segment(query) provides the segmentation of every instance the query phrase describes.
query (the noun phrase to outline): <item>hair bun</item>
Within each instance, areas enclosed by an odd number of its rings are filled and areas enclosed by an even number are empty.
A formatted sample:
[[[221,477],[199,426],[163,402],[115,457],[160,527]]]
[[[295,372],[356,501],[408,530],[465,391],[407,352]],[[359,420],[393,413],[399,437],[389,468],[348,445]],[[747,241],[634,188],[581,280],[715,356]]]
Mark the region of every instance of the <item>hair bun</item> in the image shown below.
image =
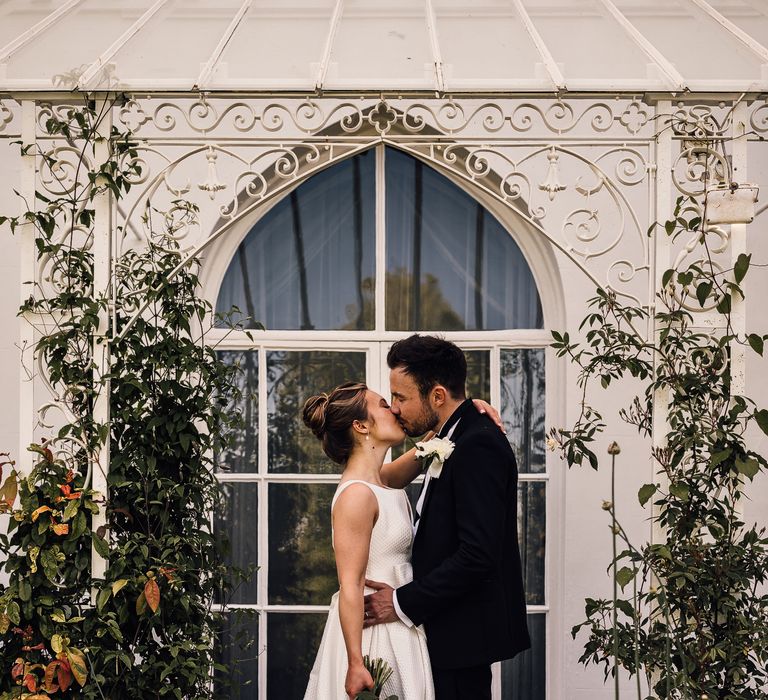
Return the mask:
[[[326,413],[329,401],[329,394],[322,393],[311,397],[305,402],[302,415],[304,423],[313,433],[318,439],[322,439],[326,429]]]

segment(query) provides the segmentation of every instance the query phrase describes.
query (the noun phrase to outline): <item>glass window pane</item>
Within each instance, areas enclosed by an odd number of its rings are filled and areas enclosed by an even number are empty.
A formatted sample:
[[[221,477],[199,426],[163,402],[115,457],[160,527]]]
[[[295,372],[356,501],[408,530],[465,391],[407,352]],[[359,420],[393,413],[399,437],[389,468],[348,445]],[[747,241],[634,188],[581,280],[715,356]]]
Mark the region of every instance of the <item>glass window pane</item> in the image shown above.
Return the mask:
[[[255,700],[258,696],[258,618],[253,611],[241,610],[233,610],[225,614],[218,641],[213,652],[216,662],[227,665],[230,670],[226,673],[217,671],[214,676],[215,698],[236,700]]]
[[[336,486],[313,484],[269,484],[269,553],[268,586],[270,604],[328,605],[332,596],[338,589],[338,585],[331,540],[331,522],[330,518],[331,502]]]
[[[501,374],[501,416],[517,460],[518,470],[522,473],[541,473],[546,471],[545,452],[545,349],[518,349],[510,350],[502,349],[500,354]]]
[[[290,329],[357,330],[372,329],[374,321],[375,233],[375,152],[369,151],[337,164],[313,176],[281,200],[260,219],[240,245],[223,280],[217,303],[217,312],[228,313],[234,305],[239,308],[244,325],[253,328],[258,321],[269,329]]]
[[[304,696],[310,673],[319,646],[327,616],[326,614],[274,614],[268,614],[267,659],[268,672],[267,695],[268,700],[301,700]]]
[[[346,0],[342,17],[335,36],[328,74],[324,86],[329,89],[348,88],[395,87],[399,88],[434,87],[434,59],[429,42],[424,5],[407,0],[390,0],[384,5],[378,0]]]
[[[513,659],[501,662],[501,670],[502,700],[546,700],[546,614],[528,614],[528,625],[532,644],[530,649],[523,652]]]
[[[235,588],[230,597],[219,602],[239,604],[255,604],[257,600],[257,580],[256,569],[258,558],[258,539],[257,535],[258,515],[258,485],[253,483],[222,482],[220,486],[224,494],[222,511],[215,513],[214,521],[214,531],[225,535],[229,541],[229,552],[226,562],[251,574],[248,581],[232,580]]]
[[[275,351],[267,353],[267,380],[269,467],[270,473],[340,473],[340,466],[334,463],[324,454],[320,443],[302,422],[301,411],[304,403],[309,396],[322,392],[327,392],[341,383],[352,381],[364,382],[366,377],[366,354],[361,352],[332,352],[312,351],[300,352]]]
[[[490,402],[490,351],[486,350],[464,350],[467,362],[467,379],[466,388],[468,397],[483,399]]]
[[[518,484],[518,535],[527,605],[545,605],[545,556],[546,534],[546,486],[544,482],[529,482],[525,481]]]
[[[538,292],[529,267],[518,246],[503,226],[479,203],[445,177],[420,161],[398,150],[390,148],[386,152],[386,212],[387,230],[386,323],[389,330],[426,330],[441,331],[540,328],[543,322]]]
[[[219,359],[230,365],[237,365],[240,369],[235,378],[236,386],[240,393],[239,400],[231,399],[226,409],[235,412],[241,419],[241,423],[230,433],[224,436],[230,441],[226,448],[215,456],[215,467],[217,472],[248,473],[258,472],[258,351],[223,351],[218,353]]]

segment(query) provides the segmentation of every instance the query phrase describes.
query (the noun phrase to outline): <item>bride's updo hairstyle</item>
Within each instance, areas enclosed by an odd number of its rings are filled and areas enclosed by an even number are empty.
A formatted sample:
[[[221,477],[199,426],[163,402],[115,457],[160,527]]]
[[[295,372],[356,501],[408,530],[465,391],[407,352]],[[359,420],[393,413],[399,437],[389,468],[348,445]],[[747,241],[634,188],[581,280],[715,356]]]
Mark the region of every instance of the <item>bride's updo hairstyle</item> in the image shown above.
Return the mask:
[[[321,442],[324,452],[330,459],[339,464],[346,463],[355,445],[351,424],[356,420],[364,421],[368,418],[366,403],[367,386],[363,383],[345,383],[335,388],[328,394],[324,393],[310,397],[305,403],[303,409],[303,421]]]

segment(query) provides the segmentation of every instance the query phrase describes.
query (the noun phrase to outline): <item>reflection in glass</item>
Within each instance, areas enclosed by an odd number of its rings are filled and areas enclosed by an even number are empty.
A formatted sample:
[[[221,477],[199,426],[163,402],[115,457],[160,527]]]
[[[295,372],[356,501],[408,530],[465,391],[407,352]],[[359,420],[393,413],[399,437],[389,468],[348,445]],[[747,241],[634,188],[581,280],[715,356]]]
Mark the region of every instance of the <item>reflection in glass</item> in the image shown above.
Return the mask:
[[[539,605],[545,603],[545,555],[546,533],[546,484],[542,482],[518,482],[518,535],[527,605]]]
[[[253,611],[243,610],[233,610],[224,614],[224,619],[217,642],[214,648],[214,657],[216,662],[227,665],[231,672],[225,673],[216,671],[214,677],[215,698],[229,698],[233,700],[256,700],[258,696],[258,618]]]
[[[330,511],[335,485],[305,484],[269,484],[269,553],[268,586],[270,604],[296,605],[328,605],[332,595],[339,589],[332,549]]]
[[[267,696],[268,700],[302,700],[327,618],[327,614],[281,614],[273,613],[268,615],[267,651],[268,681]]]
[[[546,471],[545,454],[545,349],[503,349],[500,354],[501,372],[501,416],[516,457],[519,471],[523,473],[541,473]]]
[[[545,700],[546,696],[546,614],[528,614],[528,626],[531,637],[531,649],[524,651],[513,659],[501,663],[501,681],[502,691],[501,696],[503,700]]]
[[[224,436],[229,440],[228,447],[215,455],[216,472],[248,473],[257,472],[258,440],[258,351],[223,351],[217,353],[221,361],[239,366],[240,370],[235,377],[236,387],[241,395],[238,401],[231,400],[226,407],[227,411],[232,412],[241,418],[241,423],[229,434]]]
[[[237,576],[232,582],[234,590],[229,597],[221,601],[222,603],[253,604],[257,603],[257,577],[255,571],[258,560],[258,539],[257,535],[258,515],[258,484],[252,483],[222,482],[220,486],[223,493],[222,511],[214,513],[214,531],[219,537],[221,533],[229,540],[229,550],[226,559],[227,563],[246,572],[250,572],[249,580],[241,581]]]
[[[542,327],[543,321],[539,297],[531,271],[519,248],[507,231],[484,207],[445,177],[415,158],[390,147],[386,152],[386,213],[387,229],[386,330],[492,330]]]
[[[466,389],[468,397],[483,399],[490,402],[490,351],[486,350],[466,350],[464,352],[467,362],[467,376]]]
[[[223,280],[217,303],[217,312],[226,313],[235,305],[243,315],[234,317],[249,327],[255,327],[258,321],[269,329],[289,329],[360,330],[373,328],[374,312],[372,299],[375,275],[375,152],[371,150],[335,165],[311,177],[279,202],[260,219],[240,245]]]
[[[273,473],[340,473],[340,468],[323,453],[320,443],[302,421],[301,412],[304,403],[311,395],[329,391],[341,383],[352,381],[364,382],[366,378],[366,354],[361,352],[331,352],[313,351],[299,352],[276,351],[267,353],[267,393],[269,472]]]

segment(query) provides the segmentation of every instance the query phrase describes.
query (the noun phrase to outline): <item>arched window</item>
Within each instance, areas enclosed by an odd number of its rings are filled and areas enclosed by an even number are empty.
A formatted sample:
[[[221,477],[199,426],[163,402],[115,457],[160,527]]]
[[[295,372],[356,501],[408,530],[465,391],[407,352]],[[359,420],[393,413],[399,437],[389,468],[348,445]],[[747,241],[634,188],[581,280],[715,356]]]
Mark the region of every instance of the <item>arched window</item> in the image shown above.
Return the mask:
[[[350,380],[363,380],[387,397],[389,393],[385,356],[392,341],[416,331],[438,331],[464,348],[469,364],[468,394],[491,399],[501,410],[520,468],[518,519],[534,649],[494,669],[496,697],[544,700],[546,692],[546,641],[548,601],[545,585],[545,550],[547,479],[544,455],[545,339],[539,294],[529,265],[509,231],[476,199],[425,163],[397,149],[381,146],[336,164],[305,181],[263,215],[240,243],[222,281],[216,306],[223,313],[236,306],[246,326],[262,323],[267,330],[229,342],[221,357],[242,367],[244,429],[227,452],[218,456],[219,477],[227,493],[227,509],[217,526],[230,534],[234,564],[259,567],[250,584],[240,587],[228,605],[259,610],[258,622],[248,623],[258,643],[250,650],[239,649],[234,621],[225,630],[223,655],[240,659],[242,675],[234,684],[233,697],[273,700],[301,698],[324,625],[328,601],[338,587],[330,542],[330,501],[339,475],[300,420],[299,411],[307,396]],[[414,498],[420,485],[410,487]]]

